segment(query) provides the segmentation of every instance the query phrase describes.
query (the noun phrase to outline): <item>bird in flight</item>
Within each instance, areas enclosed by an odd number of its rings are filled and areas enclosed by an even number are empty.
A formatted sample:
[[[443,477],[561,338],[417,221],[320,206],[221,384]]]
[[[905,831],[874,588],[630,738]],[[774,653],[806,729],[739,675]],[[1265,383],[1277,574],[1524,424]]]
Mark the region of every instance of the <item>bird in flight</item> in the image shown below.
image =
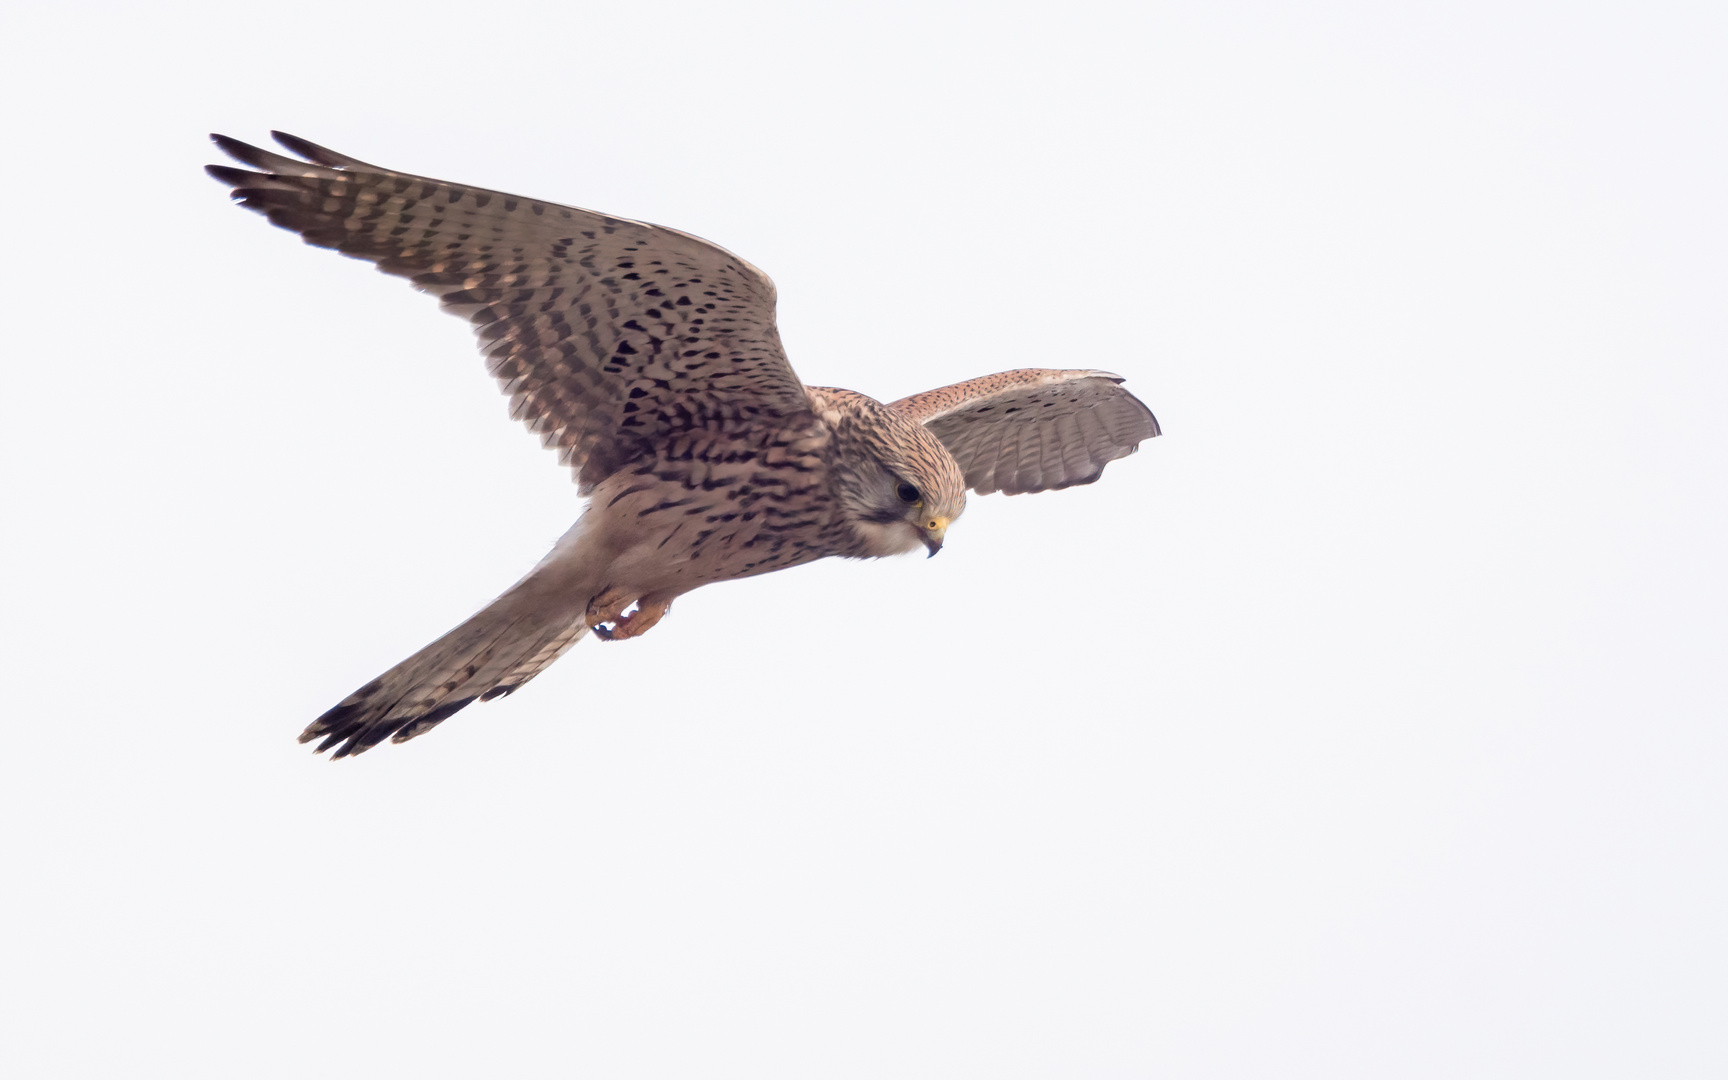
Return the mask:
[[[381,272],[403,277],[472,323],[488,366],[521,419],[572,469],[587,509],[536,567],[470,619],[348,696],[309,725],[299,738],[339,758],[422,734],[467,705],[515,692],[590,631],[606,641],[640,636],[664,617],[675,598],[699,586],[783,569],[831,556],[871,559],[925,549],[934,556],[965,505],[966,492],[1018,494],[1086,484],[1160,430],[1151,411],[1105,371],[1025,369],[985,376],[884,404],[855,391],[803,385],[784,355],[775,322],[775,286],[760,269],[713,243],[671,228],[384,169],[280,132],[271,133],[296,159],[215,134],[216,146],[251,169],[207,166],[237,202],[316,245],[373,262]]]

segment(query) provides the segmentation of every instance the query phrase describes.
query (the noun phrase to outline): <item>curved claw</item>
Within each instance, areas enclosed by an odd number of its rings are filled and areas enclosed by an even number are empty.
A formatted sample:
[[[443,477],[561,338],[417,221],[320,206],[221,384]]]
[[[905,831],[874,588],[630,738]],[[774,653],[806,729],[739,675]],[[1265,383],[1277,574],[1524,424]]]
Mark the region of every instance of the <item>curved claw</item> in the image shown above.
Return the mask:
[[[635,598],[614,590],[597,597],[589,606],[585,621],[598,638],[607,641],[623,640],[641,635],[658,623],[671,607],[671,599]],[[625,613],[631,604],[635,604],[635,610]]]

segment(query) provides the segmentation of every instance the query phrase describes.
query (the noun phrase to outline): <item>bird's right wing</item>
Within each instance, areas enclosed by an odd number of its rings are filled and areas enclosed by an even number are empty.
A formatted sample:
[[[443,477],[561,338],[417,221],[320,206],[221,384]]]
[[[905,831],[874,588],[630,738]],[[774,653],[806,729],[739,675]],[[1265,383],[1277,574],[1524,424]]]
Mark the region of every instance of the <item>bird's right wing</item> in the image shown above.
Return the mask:
[[[1020,369],[974,379],[907,397],[888,406],[935,433],[959,464],[968,487],[982,495],[997,491],[1015,494],[1058,489],[1097,481],[1106,463],[1134,452],[1141,441],[1160,435],[1159,425],[1148,407],[1119,385],[1124,379],[1108,372],[1087,370]]]
[[[262,172],[210,165],[206,171],[233,189],[233,198],[314,244],[365,259],[439,297],[445,308],[472,320],[490,369],[511,397],[512,416],[523,420],[574,469],[583,493],[650,448],[675,444],[679,433],[806,412],[806,391],[785,358],[775,325],[775,286],[759,269],[716,245],[676,230],[559,205],[382,169],[292,136],[274,133],[281,144],[308,160],[295,160],[219,135],[212,138],[226,153]]]

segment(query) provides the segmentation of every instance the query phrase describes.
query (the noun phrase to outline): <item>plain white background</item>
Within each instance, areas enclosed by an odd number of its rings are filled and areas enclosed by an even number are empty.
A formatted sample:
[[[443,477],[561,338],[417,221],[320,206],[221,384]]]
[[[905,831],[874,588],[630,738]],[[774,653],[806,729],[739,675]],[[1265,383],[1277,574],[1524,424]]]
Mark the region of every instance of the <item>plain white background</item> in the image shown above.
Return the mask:
[[[1123,4],[19,3],[3,17],[6,583],[0,1068],[16,1077],[1720,1077],[1728,1068],[1724,736],[1728,24],[1719,3]],[[506,414],[461,325],[403,284],[270,228],[201,174],[210,130],[262,142],[275,126],[391,167],[661,222],[716,239],[777,278],[784,340],[805,379],[889,397],[1008,367],[1084,365],[1123,372],[1167,431],[1088,489],[972,502],[940,559],[821,565],[696,592],[643,641],[582,644],[518,696],[464,712],[424,739],[332,765],[292,741],[313,716],[480,605],[534,562],[579,510],[569,478]]]

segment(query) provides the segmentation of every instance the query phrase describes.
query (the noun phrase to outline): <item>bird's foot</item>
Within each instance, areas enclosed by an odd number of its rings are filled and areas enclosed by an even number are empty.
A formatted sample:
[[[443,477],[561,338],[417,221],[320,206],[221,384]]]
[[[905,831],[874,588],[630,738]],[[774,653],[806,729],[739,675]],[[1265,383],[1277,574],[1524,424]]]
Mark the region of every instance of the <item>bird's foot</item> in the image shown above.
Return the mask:
[[[671,600],[639,599],[619,590],[609,590],[591,601],[586,614],[586,623],[600,639],[609,641],[622,640],[639,636],[657,624],[671,607]],[[632,604],[636,605],[633,611],[626,612]]]
[[[603,623],[615,622],[623,615],[624,611],[637,601],[637,596],[627,591],[616,588],[610,588],[591,599],[586,611],[585,618],[586,625],[592,629]]]

